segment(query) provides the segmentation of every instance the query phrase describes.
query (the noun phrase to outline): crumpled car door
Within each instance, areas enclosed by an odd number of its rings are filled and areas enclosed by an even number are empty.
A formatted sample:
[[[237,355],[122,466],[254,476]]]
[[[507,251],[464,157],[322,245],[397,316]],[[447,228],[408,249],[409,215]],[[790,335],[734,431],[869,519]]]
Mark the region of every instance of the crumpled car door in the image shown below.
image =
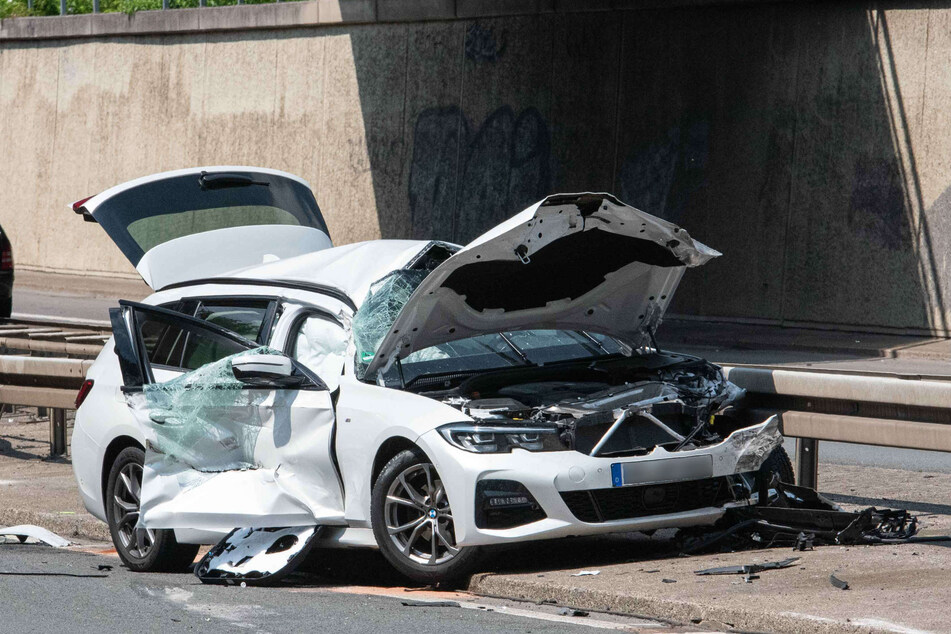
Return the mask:
[[[146,529],[197,529],[226,533],[237,527],[283,527],[343,524],[343,491],[333,458],[334,412],[332,395],[319,377],[279,352],[262,347],[220,327],[161,308],[124,301],[110,312],[123,379],[125,397],[147,441],[141,494],[139,524]],[[183,356],[208,360],[203,366],[163,383],[155,382],[148,349],[157,332],[179,338]],[[280,381],[236,375],[234,364],[254,358],[292,366],[292,372]]]

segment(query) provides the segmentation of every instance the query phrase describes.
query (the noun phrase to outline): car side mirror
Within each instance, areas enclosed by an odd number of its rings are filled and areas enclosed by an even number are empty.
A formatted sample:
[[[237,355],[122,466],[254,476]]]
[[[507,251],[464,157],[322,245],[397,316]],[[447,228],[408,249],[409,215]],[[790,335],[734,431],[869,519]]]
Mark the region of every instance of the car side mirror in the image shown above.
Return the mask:
[[[254,354],[256,355],[245,355],[232,360],[232,370],[234,377],[246,385],[255,386],[286,386],[299,381],[299,377],[295,377],[293,365],[290,358],[282,355]]]

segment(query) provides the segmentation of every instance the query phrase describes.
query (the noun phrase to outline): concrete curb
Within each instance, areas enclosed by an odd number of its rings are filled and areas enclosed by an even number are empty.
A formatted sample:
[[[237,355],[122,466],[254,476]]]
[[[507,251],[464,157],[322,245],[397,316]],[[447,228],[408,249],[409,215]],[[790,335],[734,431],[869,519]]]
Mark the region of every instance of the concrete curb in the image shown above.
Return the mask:
[[[0,509],[0,526],[12,526],[25,524],[41,526],[66,539],[78,538],[106,542],[111,542],[111,537],[107,524],[87,514],[67,514],[47,513],[21,509]]]
[[[773,613],[759,605],[759,611],[738,609],[670,599],[660,599],[577,588],[492,573],[475,574],[470,581],[467,591],[488,597],[537,602],[554,601],[559,605],[588,610],[620,613],[642,618],[657,619],[687,626],[700,625],[719,629],[724,627],[741,631],[770,632],[795,632],[803,634],[867,634],[886,631],[865,625],[861,626],[846,622],[803,614],[785,612]]]

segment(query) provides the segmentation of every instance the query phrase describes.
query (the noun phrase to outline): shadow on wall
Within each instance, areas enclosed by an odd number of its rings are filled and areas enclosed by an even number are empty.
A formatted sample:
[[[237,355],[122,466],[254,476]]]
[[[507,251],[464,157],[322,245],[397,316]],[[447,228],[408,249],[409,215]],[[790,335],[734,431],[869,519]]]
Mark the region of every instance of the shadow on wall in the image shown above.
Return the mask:
[[[929,42],[919,36],[944,8],[878,10],[866,5],[827,2],[615,12],[368,27],[351,34],[379,222],[384,238],[436,238],[464,242],[551,192],[610,190],[632,205],[687,227],[693,235],[726,255],[685,277],[671,313],[834,325],[861,329],[894,328],[948,333],[951,263],[943,254],[951,252],[951,192],[948,174],[922,175],[916,151],[928,134],[947,145],[951,136],[909,112],[901,89],[911,85],[927,97],[916,108],[939,107],[949,91],[918,68]]]

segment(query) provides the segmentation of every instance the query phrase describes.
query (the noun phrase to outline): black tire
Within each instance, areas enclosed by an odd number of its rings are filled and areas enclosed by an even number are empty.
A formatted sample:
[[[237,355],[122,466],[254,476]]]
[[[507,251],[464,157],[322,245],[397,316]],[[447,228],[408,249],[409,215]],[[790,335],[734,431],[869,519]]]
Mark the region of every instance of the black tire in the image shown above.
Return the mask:
[[[401,451],[385,465],[372,488],[371,507],[371,522],[375,538],[383,556],[398,572],[414,581],[431,584],[457,579],[471,572],[481,558],[481,549],[474,547],[459,547],[453,555],[455,540],[448,499],[442,489],[438,474],[428,457],[418,448]],[[407,482],[423,498],[424,504],[395,504],[387,501],[390,495],[402,498],[400,489],[406,490],[402,482]],[[414,528],[391,536],[389,528],[394,520],[399,527],[418,521],[419,533]],[[432,541],[436,541],[436,557],[430,556],[432,564],[421,561],[423,547],[427,553],[432,553]],[[409,555],[396,542],[409,542]],[[406,517],[400,517],[401,509],[405,509]],[[407,493],[407,501],[411,501],[412,495]],[[421,548],[413,549],[418,543]],[[428,480],[431,484],[423,484]]]
[[[774,473],[778,475],[781,482],[791,484],[795,484],[795,477],[791,461],[783,446],[775,448],[763,463],[760,469],[761,474],[769,474]]]
[[[105,508],[111,536],[119,557],[129,569],[138,572],[185,572],[194,560],[199,549],[198,545],[180,544],[176,541],[173,530],[159,530],[147,531],[134,528],[138,515],[139,491],[141,487],[142,467],[144,463],[144,451],[137,447],[128,447],[119,453],[112,465],[107,482],[105,501]],[[138,480],[134,482],[136,471]],[[127,481],[133,486],[130,490]]]

